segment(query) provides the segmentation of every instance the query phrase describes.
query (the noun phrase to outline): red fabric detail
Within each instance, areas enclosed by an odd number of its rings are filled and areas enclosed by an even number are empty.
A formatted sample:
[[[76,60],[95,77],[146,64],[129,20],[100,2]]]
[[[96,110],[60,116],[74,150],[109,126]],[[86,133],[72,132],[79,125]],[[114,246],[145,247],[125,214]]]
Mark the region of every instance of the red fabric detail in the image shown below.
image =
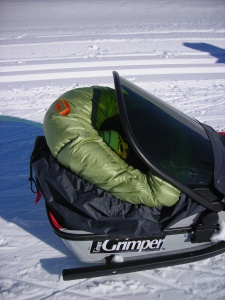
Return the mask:
[[[59,100],[56,104],[56,111],[59,111],[61,109],[61,105]]]
[[[36,195],[35,204],[37,204],[41,198],[41,194],[39,190],[38,190]]]
[[[219,134],[225,136],[225,132],[219,132]]]
[[[55,218],[53,214],[50,212],[49,211],[49,215],[53,224],[58,230],[63,228],[58,222]]]

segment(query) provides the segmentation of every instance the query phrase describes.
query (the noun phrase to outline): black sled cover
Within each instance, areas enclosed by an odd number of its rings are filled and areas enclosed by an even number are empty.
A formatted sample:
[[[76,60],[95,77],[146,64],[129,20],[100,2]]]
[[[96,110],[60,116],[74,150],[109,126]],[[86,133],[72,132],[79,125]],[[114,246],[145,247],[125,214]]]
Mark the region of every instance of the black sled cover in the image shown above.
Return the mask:
[[[205,210],[205,208],[189,198],[184,194],[181,194],[180,200],[172,207],[152,208],[141,205],[135,205],[115,198],[109,193],[82,179],[60,164],[52,155],[46,143],[44,135],[36,138],[34,149],[31,158],[31,169],[35,174],[37,186],[44,198],[48,210],[53,213],[60,225],[65,228],[72,230],[80,230],[96,234],[117,237],[135,237],[153,235],[158,235],[180,220]]]

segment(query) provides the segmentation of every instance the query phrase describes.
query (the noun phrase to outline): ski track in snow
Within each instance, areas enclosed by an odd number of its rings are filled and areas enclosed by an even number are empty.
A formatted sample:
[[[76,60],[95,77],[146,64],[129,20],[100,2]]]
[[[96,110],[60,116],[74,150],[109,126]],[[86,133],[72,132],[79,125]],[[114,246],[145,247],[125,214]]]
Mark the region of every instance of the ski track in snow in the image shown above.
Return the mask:
[[[37,123],[42,123],[46,111],[54,100],[69,89],[93,85],[105,85],[113,87],[112,71],[116,70],[123,76],[187,114],[211,126],[218,131],[225,131],[225,42],[225,24],[220,13],[225,6],[223,1],[214,2],[206,1],[204,14],[199,8],[203,7],[201,1],[195,1],[189,6],[181,6],[178,0],[173,1],[172,9],[166,0],[162,6],[153,1],[141,1],[148,9],[150,16],[143,9],[141,12],[135,1],[120,1],[121,11],[116,10],[112,1],[106,10],[103,1],[86,1],[91,9],[83,14],[84,6],[81,1],[65,2],[65,7],[76,9],[76,33],[68,25],[66,17],[60,13],[60,1],[56,1],[54,14],[49,13],[50,21],[44,17],[40,23],[34,14],[44,6],[43,13],[45,17],[51,1],[38,1],[34,2],[18,1],[13,13],[11,6],[13,2],[0,1],[0,5],[5,14],[0,19],[0,76],[1,101],[0,113],[4,120],[13,121],[23,119],[33,121],[24,125],[3,122],[0,131],[4,133],[0,143],[1,163],[0,177],[1,181],[0,196],[0,299],[130,299],[177,299],[190,300],[213,299],[220,300],[225,299],[225,254],[195,263],[122,275],[64,282],[60,276],[62,268],[68,268],[82,265],[69,251],[60,239],[53,233],[47,220],[43,201],[34,207],[34,196],[29,190],[29,160],[35,136],[43,132]],[[103,10],[102,19],[103,25],[95,18],[94,13],[99,4]],[[123,13],[129,10],[130,16],[125,21],[121,21]],[[34,25],[28,26],[29,16],[34,17]],[[61,25],[53,22],[58,15],[61,19]],[[22,9],[31,12],[22,18]],[[189,7],[196,2],[198,7],[193,10]],[[10,22],[10,12],[15,19],[15,23]],[[180,9],[179,17],[172,12]],[[150,3],[155,13],[150,10]],[[90,20],[88,24],[85,13]],[[164,10],[164,16],[159,12]]]

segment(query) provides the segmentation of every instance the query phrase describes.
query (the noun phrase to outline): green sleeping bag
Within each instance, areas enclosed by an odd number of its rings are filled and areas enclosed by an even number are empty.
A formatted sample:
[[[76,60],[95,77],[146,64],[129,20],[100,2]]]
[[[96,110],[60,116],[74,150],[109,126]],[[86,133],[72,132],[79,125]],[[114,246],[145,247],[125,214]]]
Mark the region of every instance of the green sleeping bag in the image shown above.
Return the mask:
[[[93,87],[78,88],[67,92],[61,96],[51,105],[46,114],[44,120],[44,131],[47,143],[54,157],[63,165],[85,180],[109,192],[117,198],[135,204],[142,204],[150,207],[171,206],[175,204],[179,199],[180,193],[177,189],[161,179],[153,175],[150,170],[147,174],[142,173],[139,169],[136,169],[126,163],[123,156],[119,151],[126,151],[126,144],[122,144],[124,149],[116,151],[117,145],[119,146],[115,139],[117,134],[115,132],[111,144],[110,140],[109,133],[100,131],[100,127],[104,121],[114,116],[119,114],[115,92],[112,88],[95,86]]]

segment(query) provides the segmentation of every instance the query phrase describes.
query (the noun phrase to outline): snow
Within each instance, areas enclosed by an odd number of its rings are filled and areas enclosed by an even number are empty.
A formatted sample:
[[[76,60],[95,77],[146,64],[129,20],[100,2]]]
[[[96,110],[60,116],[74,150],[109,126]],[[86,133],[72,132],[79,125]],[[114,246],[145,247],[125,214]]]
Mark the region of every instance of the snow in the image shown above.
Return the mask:
[[[220,225],[220,230],[219,232],[214,234],[211,239],[211,240],[216,242],[219,241],[225,241],[225,222],[223,221],[221,221],[219,225]]]
[[[111,261],[111,263],[120,263],[124,262],[124,260],[122,256],[118,255],[114,255]]]
[[[35,137],[42,134],[42,123],[45,112],[53,101],[65,91],[78,87],[94,85],[105,85],[113,87],[112,71],[116,70],[123,76],[189,115],[213,127],[219,131],[225,131],[225,17],[225,0],[138,0],[119,0],[115,1],[93,0],[60,1],[40,0],[0,0],[0,119],[1,123],[0,158],[0,299],[139,299],[181,299],[185,300],[200,299],[225,299],[225,254],[202,261],[190,264],[129,274],[65,282],[61,279],[61,270],[82,265],[69,251],[61,240],[53,233],[47,220],[43,201],[34,206],[35,195],[29,191],[29,160]]]

